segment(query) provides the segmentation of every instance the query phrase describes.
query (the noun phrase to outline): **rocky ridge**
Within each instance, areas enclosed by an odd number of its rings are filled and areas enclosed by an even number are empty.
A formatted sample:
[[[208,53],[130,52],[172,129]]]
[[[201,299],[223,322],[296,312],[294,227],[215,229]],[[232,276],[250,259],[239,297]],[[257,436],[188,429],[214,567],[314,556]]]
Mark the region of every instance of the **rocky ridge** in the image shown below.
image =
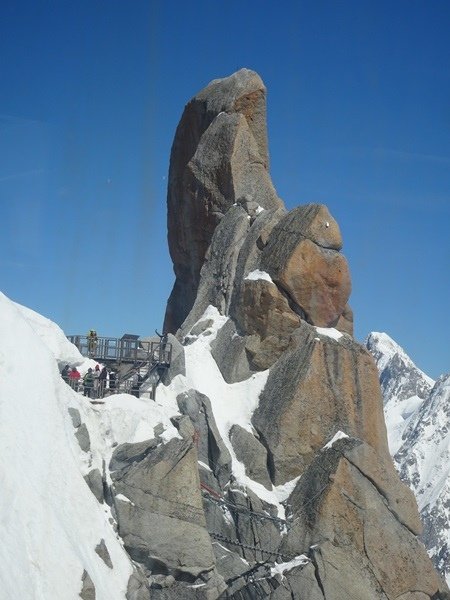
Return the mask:
[[[450,472],[449,465],[450,441],[449,437],[450,423],[450,375],[444,375],[435,382],[418,369],[400,346],[384,333],[371,333],[366,340],[367,347],[376,360],[384,395],[386,420],[390,447],[397,469],[403,481],[408,484],[415,494],[424,528],[421,537],[438,571],[450,582]]]
[[[123,547],[122,560],[131,571],[125,594],[126,600],[199,600],[267,598],[273,600],[442,600],[450,598],[448,588],[438,575],[418,538],[422,529],[413,493],[400,481],[389,455],[377,369],[369,352],[352,338],[352,312],[348,304],[351,282],[338,225],[324,205],[310,204],[286,211],[269,177],[264,85],[257,74],[245,68],[229,77],[213,81],[187,104],[176,132],[171,156],[168,190],[169,246],[177,279],[168,302],[165,325],[177,356],[157,393],[156,402],[115,398],[99,409],[86,408],[71,390],[70,426],[80,452],[83,476]],[[99,584],[98,560],[108,570],[104,549],[97,541],[94,560],[80,572],[80,596],[85,600],[95,598]]]

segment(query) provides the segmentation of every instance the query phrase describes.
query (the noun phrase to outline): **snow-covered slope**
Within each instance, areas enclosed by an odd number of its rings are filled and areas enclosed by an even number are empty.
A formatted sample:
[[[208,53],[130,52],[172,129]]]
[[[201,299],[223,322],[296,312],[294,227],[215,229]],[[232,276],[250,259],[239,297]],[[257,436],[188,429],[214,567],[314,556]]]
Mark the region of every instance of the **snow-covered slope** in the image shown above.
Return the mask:
[[[388,433],[389,448],[393,456],[401,446],[403,433],[413,415],[430,392],[435,382],[419,369],[400,346],[385,333],[371,332],[366,340],[366,346],[373,356],[377,365],[383,397],[385,417]]]
[[[109,506],[99,503],[82,477],[95,468],[102,469],[102,461],[107,459],[118,442],[135,442],[153,437],[153,427],[162,421],[168,438],[178,435],[169,418],[176,412],[176,406],[166,402],[164,409],[154,403],[146,403],[128,395],[116,395],[102,410],[93,406],[62,381],[57,363],[79,364],[83,372],[90,363],[83,358],[55,324],[34,312],[12,302],[0,292],[0,438],[1,476],[0,515],[2,541],[0,548],[0,598],[26,600],[75,600],[81,590],[83,572],[87,571],[95,586],[98,600],[124,600],[133,566],[113,528]],[[89,449],[81,451],[68,408],[76,409],[87,428]],[[107,565],[95,550],[104,540],[113,568]]]
[[[416,367],[405,351],[385,333],[371,333],[366,340],[367,347],[374,357],[378,368],[385,404],[384,409],[390,450],[397,468],[402,478],[412,489],[415,493],[424,526],[423,540],[436,566],[450,583],[450,375],[442,376],[436,383]]]
[[[436,566],[450,582],[450,375],[440,377],[429,396],[421,405],[410,421],[404,435],[404,441],[394,458],[403,480],[408,483],[415,493],[424,526],[423,540]]]
[[[366,346],[375,359],[380,376],[380,382],[385,403],[392,400],[394,396],[399,400],[402,401],[413,396],[423,399],[427,397],[435,382],[418,368],[400,346],[391,338],[385,333],[371,332],[366,341]]]
[[[106,515],[88,488],[81,473],[78,460],[79,448],[73,433],[67,407],[78,405],[79,398],[61,379],[53,353],[35,331],[35,318],[29,323],[23,310],[0,294],[0,444],[2,471],[2,492],[0,496],[2,542],[0,546],[1,594],[3,598],[38,599],[75,599],[80,591],[83,571],[88,570],[100,593],[100,597],[122,600],[131,570],[131,563],[108,523]],[[103,538],[105,542],[114,568],[110,569],[94,550]],[[66,357],[72,350],[67,347],[63,353]]]

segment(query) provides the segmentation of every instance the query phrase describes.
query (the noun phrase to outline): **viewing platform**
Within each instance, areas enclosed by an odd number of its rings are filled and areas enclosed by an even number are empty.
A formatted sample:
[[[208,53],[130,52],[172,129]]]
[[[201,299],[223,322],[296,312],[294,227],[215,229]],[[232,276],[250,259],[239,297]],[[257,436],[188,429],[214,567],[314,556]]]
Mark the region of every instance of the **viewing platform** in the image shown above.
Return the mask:
[[[75,335],[67,336],[69,341],[75,345],[83,356],[105,363],[128,363],[132,364],[145,363],[164,365],[169,366],[171,362],[172,350],[172,344],[167,342],[165,336],[156,341],[144,341],[139,339],[139,336],[126,334],[120,338],[99,336],[94,340],[88,336],[82,335]]]
[[[66,336],[68,340],[73,343],[84,357],[90,358],[108,367],[108,374],[101,386],[97,385],[89,397],[94,399],[103,398],[105,394],[118,393],[130,393],[138,397],[143,393],[148,393],[150,398],[154,400],[156,396],[156,387],[170,367],[172,356],[172,344],[167,341],[167,336],[157,334],[158,338],[154,340],[140,340],[138,335],[126,334],[120,338],[112,337],[77,335]],[[82,391],[84,385],[76,383],[77,391]],[[114,370],[114,385],[111,379]]]

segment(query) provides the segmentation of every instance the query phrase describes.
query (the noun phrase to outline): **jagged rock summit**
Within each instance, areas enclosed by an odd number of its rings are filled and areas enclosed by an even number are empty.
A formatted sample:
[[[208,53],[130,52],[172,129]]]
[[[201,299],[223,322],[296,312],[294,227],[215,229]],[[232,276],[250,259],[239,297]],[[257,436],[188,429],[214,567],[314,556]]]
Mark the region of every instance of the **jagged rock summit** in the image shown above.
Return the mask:
[[[276,194],[268,173],[269,164],[266,122],[266,89],[260,77],[253,71],[243,69],[227,78],[213,81],[187,104],[175,135],[171,153],[168,184],[168,215],[169,249],[174,265],[176,281],[167,309],[165,324],[165,330],[175,332],[184,320],[195,300],[201,268],[214,231],[225,213],[234,203],[251,201],[256,198],[262,207],[268,209],[281,207],[282,203]]]
[[[208,470],[200,469],[200,481],[232,507],[230,520],[213,509],[211,498],[204,501],[207,529],[223,536],[215,539],[216,569],[225,582],[224,598],[271,598],[428,600],[447,597],[448,591],[416,537],[422,529],[413,495],[400,481],[389,455],[376,366],[368,351],[352,339],[353,314],[348,304],[352,285],[338,225],[324,205],[308,204],[287,212],[274,189],[269,176],[265,109],[265,88],[257,73],[244,69],[226,78],[213,81],[187,104],[176,133],[171,156],[168,197],[169,244],[177,279],[166,309],[166,326],[190,352],[190,345],[207,344],[225,385],[232,389],[262,375],[267,379],[257,398],[251,398],[251,420],[247,427],[231,426],[221,430],[222,452],[215,435],[214,460],[209,453]],[[271,528],[270,523],[246,524],[235,508],[274,515],[263,490],[277,494],[282,489],[293,489],[284,502],[286,522],[276,533],[279,555],[285,564],[282,580],[276,578],[277,566],[262,574],[256,548],[263,547]],[[245,471],[249,486],[236,485],[235,460]],[[245,557],[248,569],[238,560]]]

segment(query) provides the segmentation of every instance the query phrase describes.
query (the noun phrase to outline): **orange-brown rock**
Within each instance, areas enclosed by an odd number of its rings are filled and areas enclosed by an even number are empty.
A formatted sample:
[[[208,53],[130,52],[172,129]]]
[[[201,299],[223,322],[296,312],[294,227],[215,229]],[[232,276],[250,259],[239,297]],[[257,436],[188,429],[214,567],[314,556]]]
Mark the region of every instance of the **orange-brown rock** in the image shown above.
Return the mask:
[[[168,231],[169,249],[173,262],[176,280],[167,308],[164,329],[174,333],[183,322],[194,303],[202,266],[215,229],[228,209],[241,198],[256,202],[264,208],[278,208],[283,204],[276,194],[268,173],[268,161],[266,115],[266,89],[260,77],[253,71],[243,69],[229,77],[213,81],[187,104],[177,129],[171,152],[168,187]]]
[[[262,339],[272,335],[289,336],[300,323],[300,317],[290,309],[287,299],[283,296],[274,283],[264,279],[251,280],[247,279],[243,281],[241,299],[236,308],[236,321],[246,335],[258,334]]]
[[[353,312],[350,306],[347,304],[343,312],[339,318],[335,326],[337,330],[348,334],[353,337],[354,323]]]
[[[251,363],[256,369],[263,370],[269,368],[289,345],[290,334],[300,325],[300,317],[290,309],[288,301],[272,282],[262,279],[253,280],[245,279],[241,287],[241,296],[236,305],[236,313],[235,317],[240,331],[247,336],[246,349],[251,359]]]
[[[306,205],[290,212],[274,227],[262,254],[262,268],[269,273],[274,281],[282,288],[304,313],[307,321],[315,325],[326,327],[334,326],[345,309],[351,290],[350,276],[346,258],[337,251],[342,243],[339,229],[326,208],[320,205]]]

